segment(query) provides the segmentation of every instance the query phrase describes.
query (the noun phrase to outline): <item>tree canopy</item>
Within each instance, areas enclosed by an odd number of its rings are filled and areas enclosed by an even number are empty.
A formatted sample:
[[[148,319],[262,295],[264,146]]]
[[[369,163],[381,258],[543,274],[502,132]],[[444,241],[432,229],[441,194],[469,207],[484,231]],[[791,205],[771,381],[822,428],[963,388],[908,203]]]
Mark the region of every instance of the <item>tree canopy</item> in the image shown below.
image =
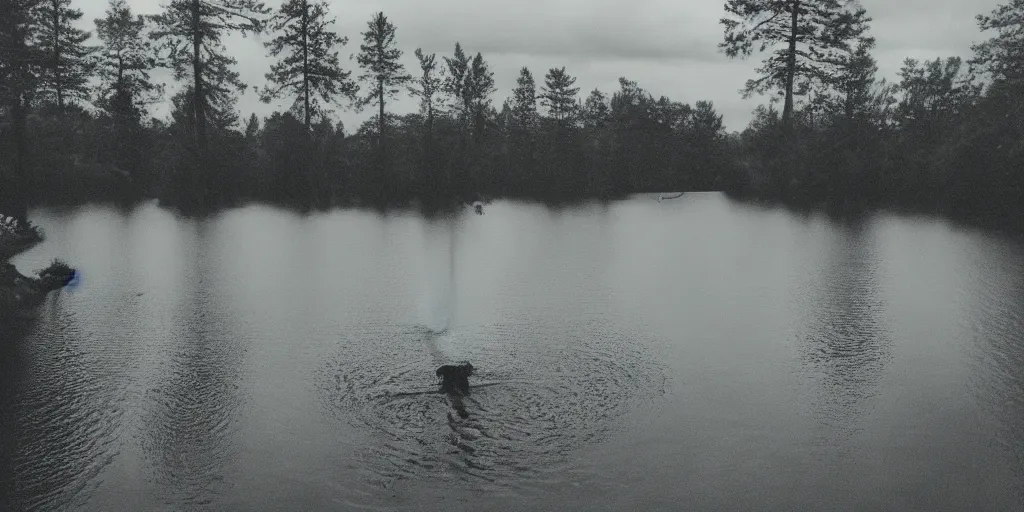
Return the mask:
[[[328,6],[326,2],[312,3],[308,0],[287,0],[275,15],[269,26],[278,35],[266,44],[271,56],[280,58],[265,76],[270,85],[261,90],[261,98],[265,103],[288,94],[294,98],[293,111],[302,115],[307,130],[311,128],[313,116],[321,117],[331,112],[328,106],[343,98],[355,102],[358,86],[351,78],[351,71],[342,70],[336,47],[347,45],[348,39],[333,32],[327,27],[335,21],[327,18]]]

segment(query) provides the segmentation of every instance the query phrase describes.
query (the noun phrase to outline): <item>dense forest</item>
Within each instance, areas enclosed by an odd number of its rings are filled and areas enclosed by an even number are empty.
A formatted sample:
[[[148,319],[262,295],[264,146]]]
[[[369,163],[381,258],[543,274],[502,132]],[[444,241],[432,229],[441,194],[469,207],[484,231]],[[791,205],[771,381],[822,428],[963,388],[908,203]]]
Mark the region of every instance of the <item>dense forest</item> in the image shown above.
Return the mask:
[[[1024,67],[1024,3],[1012,2],[976,19],[982,35],[969,60],[941,56],[921,62],[909,58],[893,81],[878,77],[868,13],[854,0],[727,0],[720,49],[731,58],[765,56],[740,94],[768,96],[745,131],[729,134],[711,102],[687,104],[651,95],[635,82],[621,77],[618,90],[581,92],[569,70],[557,67],[536,75],[524,66],[509,99],[497,99],[493,72],[484,56],[454,42],[450,56],[415,51],[416,67],[406,70],[395,27],[382,12],[373,16],[355,42],[336,32],[326,2],[289,0],[273,9],[256,0],[168,0],[157,15],[139,16],[122,0],[111,0],[105,16],[89,27],[70,0],[0,0],[0,210],[21,217],[32,203],[154,198],[184,209],[208,209],[256,199],[305,209],[354,204],[454,204],[481,198],[514,197],[552,201],[618,197],[638,191],[715,190],[798,205],[848,208],[885,207],[934,211],[991,221],[1014,219],[1022,201],[1022,74]],[[222,39],[233,33],[265,33],[269,64],[263,84],[243,84]],[[264,101],[290,100],[291,108],[262,119],[238,114],[237,95],[252,85]],[[374,116],[350,132],[330,116],[338,108],[370,109]],[[388,109],[398,95],[412,95],[421,104],[417,113],[397,114]],[[171,70],[178,85],[168,92],[150,76],[160,67]],[[157,120],[149,111],[156,102],[171,102],[171,117]]]
[[[1024,228],[1020,212],[1024,202],[1024,111],[1021,104],[1024,82],[1024,2],[1011,2],[975,19],[985,39],[973,46],[971,59],[938,56],[933,60],[906,59],[895,81],[879,78],[872,52],[876,40],[868,33],[871,20],[858,4],[831,0],[805,0],[781,2],[762,0],[728,0],[723,49],[732,57],[745,57],[759,51],[768,53],[756,77],[747,83],[745,94],[773,93],[784,103],[781,113],[774,102],[758,108],[749,127],[741,135],[743,177],[747,180],[739,192],[750,196],[780,200],[794,205],[824,207],[853,212],[867,207],[942,213],[966,220]]]

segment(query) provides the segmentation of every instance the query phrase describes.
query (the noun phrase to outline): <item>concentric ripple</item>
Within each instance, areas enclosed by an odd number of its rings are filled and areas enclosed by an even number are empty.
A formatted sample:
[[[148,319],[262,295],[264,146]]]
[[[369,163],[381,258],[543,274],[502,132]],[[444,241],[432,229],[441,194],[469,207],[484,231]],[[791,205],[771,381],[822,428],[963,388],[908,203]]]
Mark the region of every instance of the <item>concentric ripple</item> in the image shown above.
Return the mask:
[[[369,329],[342,340],[339,358],[324,367],[319,383],[327,408],[339,417],[381,438],[363,462],[370,478],[385,486],[397,479],[411,477],[474,480],[507,486],[554,471],[574,449],[599,441],[624,425],[619,419],[665,391],[664,373],[633,335],[625,335],[591,325],[586,328],[546,332],[534,326],[506,326],[483,329],[455,329],[440,335],[421,328]],[[461,420],[452,408],[451,397],[438,393],[433,371],[439,364],[469,359],[476,367],[470,396],[463,401],[469,417]]]

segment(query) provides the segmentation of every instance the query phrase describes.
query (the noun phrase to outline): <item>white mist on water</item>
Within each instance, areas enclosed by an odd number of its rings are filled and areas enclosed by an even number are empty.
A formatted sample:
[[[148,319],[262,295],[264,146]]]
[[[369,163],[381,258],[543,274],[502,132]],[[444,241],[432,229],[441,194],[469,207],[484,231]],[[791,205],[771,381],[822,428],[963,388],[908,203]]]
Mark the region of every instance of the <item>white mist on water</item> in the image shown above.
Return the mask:
[[[441,222],[428,224],[425,235],[426,287],[424,301],[424,324],[433,333],[445,333],[453,326],[455,319],[456,297],[456,232],[454,219],[445,219]]]

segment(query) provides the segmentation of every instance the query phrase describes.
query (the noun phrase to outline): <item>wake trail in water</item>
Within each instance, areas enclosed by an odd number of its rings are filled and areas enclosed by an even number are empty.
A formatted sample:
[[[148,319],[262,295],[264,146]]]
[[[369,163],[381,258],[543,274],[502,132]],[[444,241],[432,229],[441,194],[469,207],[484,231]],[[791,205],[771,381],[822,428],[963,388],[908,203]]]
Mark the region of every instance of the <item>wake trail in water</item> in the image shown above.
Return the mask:
[[[441,337],[422,327],[393,327],[351,332],[336,356],[323,367],[317,382],[325,407],[340,420],[372,433],[379,440],[360,455],[366,481],[385,485],[398,479],[455,479],[508,489],[551,478],[560,472],[573,450],[601,441],[630,426],[627,417],[664,393],[663,370],[645,349],[651,342],[638,332],[622,332],[597,320],[579,326],[561,325],[544,328],[531,323],[472,328],[463,325],[442,336],[447,351],[469,360],[485,362],[476,369],[469,396],[454,398],[433,386],[433,372],[428,370],[436,355],[427,349]],[[469,411],[468,417],[457,417],[456,400]]]
[[[427,260],[434,263],[427,269],[429,285],[425,299],[427,311],[425,321],[426,327],[430,334],[427,338],[428,350],[436,363],[441,364],[446,359],[443,355],[438,343],[440,337],[448,333],[453,326],[456,306],[456,255],[457,245],[455,219],[447,219],[443,222],[447,228],[443,235],[437,236],[428,228],[426,250],[428,254]],[[444,241],[448,242],[442,247],[437,247]],[[440,259],[430,256],[439,255]]]

